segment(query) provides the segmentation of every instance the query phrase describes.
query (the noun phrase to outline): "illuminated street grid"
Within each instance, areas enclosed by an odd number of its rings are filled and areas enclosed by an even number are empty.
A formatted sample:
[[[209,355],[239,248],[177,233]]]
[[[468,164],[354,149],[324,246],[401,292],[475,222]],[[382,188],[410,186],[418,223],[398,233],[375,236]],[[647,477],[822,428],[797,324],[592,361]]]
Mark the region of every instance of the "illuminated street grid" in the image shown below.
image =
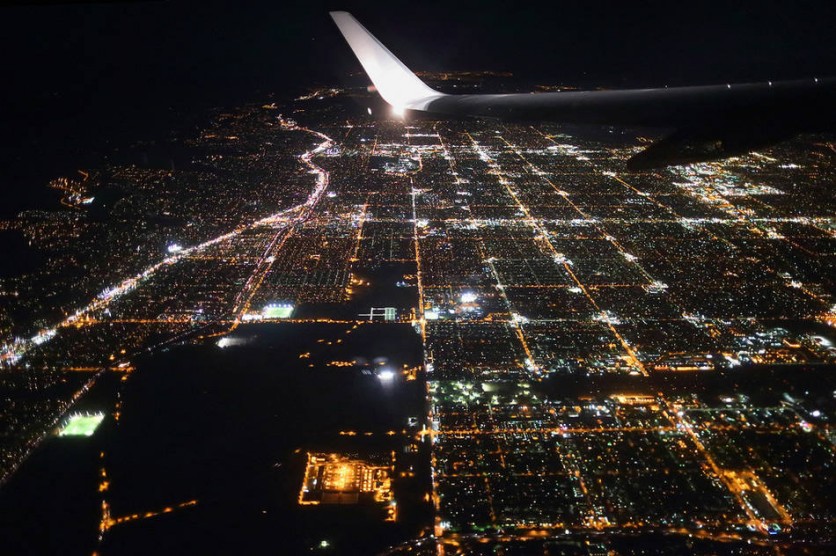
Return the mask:
[[[6,343],[2,356],[9,367],[92,372],[178,338],[224,334],[254,315],[298,322],[335,322],[332,310],[376,289],[363,276],[384,264],[404,264],[403,284],[416,293],[413,307],[398,307],[398,321],[411,320],[424,342],[429,407],[423,439],[432,443],[434,533],[450,553],[467,548],[471,532],[514,540],[600,532],[653,531],[724,541],[743,539],[762,544],[796,538],[833,539],[834,446],[830,409],[796,398],[764,406],[736,396],[728,399],[653,393],[635,397],[547,395],[541,385],[554,380],[645,380],[656,376],[729,372],[756,364],[833,366],[834,284],[833,144],[800,141],[734,160],[641,173],[621,172],[634,149],[563,135],[558,128],[475,122],[372,121],[329,96],[300,99],[299,127],[271,107],[250,107],[218,116],[193,144],[209,150],[201,162],[238,177],[225,188],[198,172],[147,172],[136,168],[108,170],[128,183],[142,184],[142,196],[128,196],[124,213],[175,214],[191,224],[170,230],[149,226],[137,240],[135,229],[101,230],[89,237],[83,208],[23,216],[16,224],[38,245],[52,244],[95,266],[89,287],[73,290],[78,300],[50,308],[48,297],[13,295],[5,313],[33,315],[20,340]],[[25,288],[28,292],[63,291],[58,261]],[[70,184],[67,204],[96,194],[91,176]],[[344,320],[352,325],[385,326],[358,313]],[[137,250],[137,245],[158,245],[156,251]]]
[[[833,220],[826,190],[810,187],[832,170],[817,168],[804,177],[799,165],[780,163],[781,152],[642,175],[620,175],[612,169],[628,152],[591,145],[529,127],[444,124],[421,129],[422,171],[411,177],[419,252],[431,410],[436,531],[451,550],[467,545],[469,535],[493,534],[504,539],[600,530],[672,532],[719,540],[780,535],[794,527],[832,538],[833,501],[819,489],[833,487],[834,450],[828,426],[817,434],[796,407],[761,408],[735,399],[736,415],[715,400],[666,397],[552,400],[541,394],[536,384],[546,376],[648,375],[652,373],[725,371],[749,363],[833,363],[831,340],[811,334],[794,335],[779,325],[785,318],[833,323]]]
[[[832,446],[816,434],[796,410],[786,405],[754,408],[737,397],[713,408],[692,397],[667,399],[655,396],[618,396],[554,401],[539,399],[529,385],[447,381],[432,385],[432,395],[440,411],[434,422],[435,458],[442,526],[452,539],[462,533],[504,530],[568,531],[609,529],[684,532],[707,538],[745,538],[750,532],[828,523],[833,519],[832,509],[818,491],[825,484],[832,486],[833,479],[815,471],[832,467]]]

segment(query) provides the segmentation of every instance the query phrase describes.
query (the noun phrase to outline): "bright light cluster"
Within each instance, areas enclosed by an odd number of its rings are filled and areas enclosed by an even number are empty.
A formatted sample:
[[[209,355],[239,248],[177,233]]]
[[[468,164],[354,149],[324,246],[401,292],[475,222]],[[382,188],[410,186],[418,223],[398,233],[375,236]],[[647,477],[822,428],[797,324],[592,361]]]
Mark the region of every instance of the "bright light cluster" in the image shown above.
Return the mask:
[[[105,413],[100,412],[92,414],[82,414],[78,413],[71,415],[66,423],[59,433],[59,436],[92,436],[105,417]]]
[[[291,304],[282,304],[272,303],[265,306],[262,311],[262,317],[266,319],[284,319],[289,318],[292,314],[295,307]]]

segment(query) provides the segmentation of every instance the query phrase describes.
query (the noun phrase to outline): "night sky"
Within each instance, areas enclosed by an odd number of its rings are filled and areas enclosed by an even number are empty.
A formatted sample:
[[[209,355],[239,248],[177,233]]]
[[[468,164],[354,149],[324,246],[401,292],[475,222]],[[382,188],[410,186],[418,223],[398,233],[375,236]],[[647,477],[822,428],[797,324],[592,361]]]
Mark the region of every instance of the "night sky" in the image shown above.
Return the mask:
[[[346,74],[360,68],[327,14],[328,10],[348,9],[413,69],[485,69],[509,71],[527,80],[585,86],[626,87],[776,80],[836,74],[836,3],[829,1],[686,2],[570,1],[532,2],[402,1],[379,2],[185,1],[172,0],[153,2],[47,3],[29,2],[0,8],[0,48],[4,54],[0,109],[5,132],[0,145],[7,156],[0,172],[4,190],[22,183],[18,176],[34,151],[47,158],[67,143],[85,145],[94,138],[98,149],[116,136],[147,133],[175,122],[183,110],[291,94],[308,85],[342,83]]]
[[[326,12],[332,9],[348,9],[408,64],[420,69],[496,69],[544,79],[612,85],[681,84],[804,77],[836,72],[836,43],[833,39],[836,9],[833,2],[647,2],[554,1],[539,3],[432,1],[351,2],[213,1],[170,1],[32,5],[0,8],[4,31],[0,35],[5,67],[3,94],[30,105],[47,101],[53,94],[68,98],[109,96],[169,98],[172,102],[246,96],[296,85],[337,80],[345,70],[357,68]]]

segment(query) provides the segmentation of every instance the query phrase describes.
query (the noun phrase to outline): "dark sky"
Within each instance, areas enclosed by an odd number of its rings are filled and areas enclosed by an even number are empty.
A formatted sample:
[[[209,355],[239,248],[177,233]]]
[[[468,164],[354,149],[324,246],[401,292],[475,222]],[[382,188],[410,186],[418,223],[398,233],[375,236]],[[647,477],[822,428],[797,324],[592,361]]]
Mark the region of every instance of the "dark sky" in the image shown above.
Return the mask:
[[[153,2],[47,3],[0,7],[0,50],[3,54],[3,75],[0,90],[0,113],[6,133],[0,145],[9,152],[41,144],[41,138],[87,124],[90,132],[104,137],[165,116],[170,107],[257,100],[313,84],[340,83],[345,74],[360,68],[326,13],[332,9],[348,9],[413,69],[494,69],[545,82],[607,87],[712,83],[836,75],[836,2],[831,1],[638,1],[554,0],[546,2],[399,1],[379,2],[170,0]]]
[[[328,9],[348,9],[408,64],[420,69],[501,69],[532,77],[568,82],[587,81],[611,85],[653,84],[776,79],[836,73],[835,2],[773,1],[594,1],[506,2],[434,1],[344,2],[320,1],[171,1],[32,5],[0,8],[0,46],[4,55],[4,95],[37,103],[50,95],[123,95],[130,99],[152,96],[186,101],[281,90],[283,86],[337,80],[343,71],[357,68],[327,15]]]

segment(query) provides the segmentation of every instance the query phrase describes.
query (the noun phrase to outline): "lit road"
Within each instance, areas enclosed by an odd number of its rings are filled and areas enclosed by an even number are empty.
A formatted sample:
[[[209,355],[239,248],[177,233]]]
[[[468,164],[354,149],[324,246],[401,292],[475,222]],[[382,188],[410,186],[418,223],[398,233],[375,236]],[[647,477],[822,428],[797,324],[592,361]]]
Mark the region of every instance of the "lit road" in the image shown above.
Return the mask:
[[[16,364],[32,349],[53,339],[61,328],[82,324],[96,312],[107,308],[110,304],[136,289],[160,271],[218,244],[235,238],[247,230],[267,226],[276,227],[277,231],[252,275],[239,295],[239,316],[245,312],[252,293],[258,286],[269,267],[267,260],[270,251],[279,246],[287,230],[308,218],[328,187],[328,173],[311,162],[314,157],[329,147],[334,142],[330,138],[321,133],[297,126],[282,119],[281,124],[284,129],[312,134],[322,139],[321,143],[314,149],[301,155],[300,160],[312,170],[317,176],[314,188],[303,203],[281,211],[198,244],[181,250],[148,267],[141,272],[103,291],[87,305],[77,310],[71,315],[52,327],[40,330],[37,334],[27,339],[17,339],[13,342],[0,346],[0,365],[7,366]]]
[[[291,233],[294,227],[304,222],[309,218],[327,190],[329,183],[329,174],[324,169],[312,162],[313,158],[333,145],[333,141],[328,137],[318,132],[294,126],[289,128],[303,131],[319,136],[323,141],[316,148],[303,154],[299,158],[316,176],[316,185],[304,203],[263,220],[259,223],[269,223],[277,229],[258,261],[254,270],[241,290],[236,297],[233,311],[234,317],[233,329],[239,325],[244,314],[248,312],[254,294],[259,288],[272,265],[274,255],[280,250]]]

